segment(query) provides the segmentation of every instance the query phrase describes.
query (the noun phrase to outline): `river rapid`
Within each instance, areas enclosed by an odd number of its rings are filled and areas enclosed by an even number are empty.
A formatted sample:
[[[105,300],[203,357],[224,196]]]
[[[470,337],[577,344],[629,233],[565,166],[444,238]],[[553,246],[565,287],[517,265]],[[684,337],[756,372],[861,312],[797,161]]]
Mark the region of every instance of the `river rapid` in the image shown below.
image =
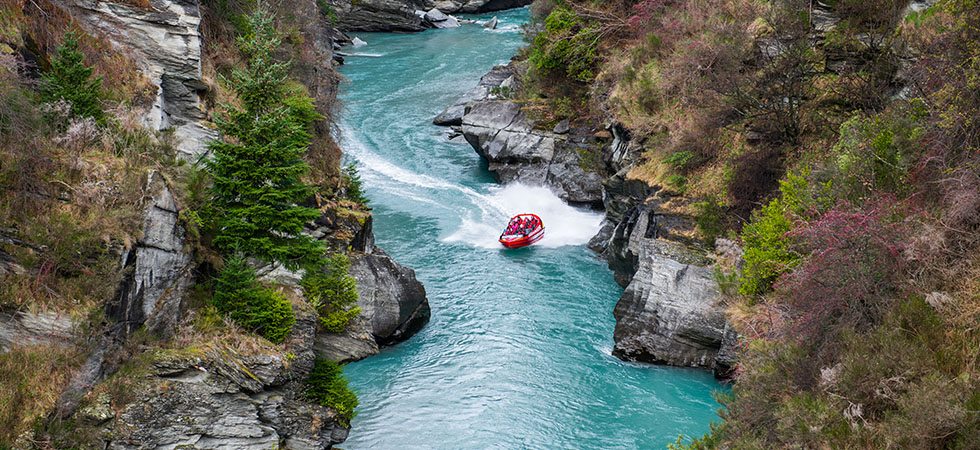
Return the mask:
[[[505,63],[525,44],[519,27],[529,17],[526,8],[501,13],[499,30],[486,30],[475,24],[414,34],[358,33],[368,45],[349,49],[342,94],[344,108],[338,134],[347,157],[358,166],[374,211],[377,243],[398,261],[415,269],[426,288],[432,309],[432,321],[413,338],[363,361],[347,365],[345,371],[361,402],[345,449],[457,449],[662,448],[680,434],[699,435],[706,432],[718,406],[711,393],[722,388],[707,371],[624,363],[612,356],[613,308],[621,292],[606,265],[583,245],[599,229],[601,214],[567,206],[545,188],[496,184],[480,158],[461,138],[449,142],[446,129],[431,125],[431,119],[472,87],[493,65]],[[539,213],[548,229],[545,239],[534,247],[505,251],[495,241],[510,215],[523,212]],[[493,15],[466,17],[485,20]]]

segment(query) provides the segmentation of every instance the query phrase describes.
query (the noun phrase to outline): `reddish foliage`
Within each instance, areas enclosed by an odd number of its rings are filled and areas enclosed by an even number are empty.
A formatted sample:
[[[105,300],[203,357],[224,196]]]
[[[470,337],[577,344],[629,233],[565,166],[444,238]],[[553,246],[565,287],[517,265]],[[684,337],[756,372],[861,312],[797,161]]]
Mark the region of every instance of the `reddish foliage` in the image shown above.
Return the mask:
[[[655,18],[661,15],[669,5],[675,3],[670,0],[643,0],[632,6],[632,14],[628,19],[627,23],[630,29],[638,32],[638,34],[643,34],[648,31]]]
[[[790,307],[793,319],[787,331],[799,342],[808,348],[818,348],[847,331],[861,331],[879,323],[887,306],[898,297],[904,270],[899,227],[887,221],[887,215],[893,208],[890,201],[883,201],[879,206],[869,210],[855,210],[843,203],[811,223],[792,233],[810,253],[798,269],[781,279],[774,288]]]

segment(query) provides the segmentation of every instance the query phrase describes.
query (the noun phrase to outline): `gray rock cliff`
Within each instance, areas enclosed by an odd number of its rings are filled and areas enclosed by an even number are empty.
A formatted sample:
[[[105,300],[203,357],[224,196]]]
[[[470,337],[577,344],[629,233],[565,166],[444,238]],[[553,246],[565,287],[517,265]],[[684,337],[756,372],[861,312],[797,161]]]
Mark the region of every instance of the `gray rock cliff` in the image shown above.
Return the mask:
[[[136,382],[133,401],[122,408],[114,418],[106,422],[103,428],[106,449],[267,449],[272,448],[325,449],[346,439],[348,427],[342,425],[334,411],[311,402],[304,397],[302,380],[313,364],[313,342],[316,331],[315,313],[302,301],[293,303],[298,319],[286,345],[287,355],[296,355],[290,360],[278,353],[242,355],[230,348],[217,347],[198,352],[179,352],[173,355],[158,356]]]
[[[730,355],[733,339],[727,326],[724,309],[720,302],[720,295],[711,268],[678,262],[657,248],[644,248],[639,257],[638,269],[614,309],[616,320],[614,354],[620,358],[645,362],[712,369],[721,375],[728,373],[732,363]]]
[[[547,186],[563,199],[571,203],[598,206],[602,204],[602,169],[596,164],[589,164],[589,155],[600,146],[591,135],[578,133],[558,134],[552,131],[538,129],[517,104],[497,94],[517,88],[514,75],[505,76],[510,69],[495,68],[461,101],[436,118],[437,122],[448,124],[454,123],[456,112],[462,104],[464,113],[460,120],[462,134],[475,151],[488,161],[490,171],[503,183],[516,182]]]
[[[218,134],[204,124],[207,118],[201,100],[207,88],[202,79],[201,55],[202,43],[199,31],[201,18],[198,0],[151,0],[149,10],[118,3],[90,0],[72,0],[71,5],[73,15],[88,32],[106,36],[113,44],[132,56],[145,75],[157,88],[156,100],[144,116],[146,126],[156,130],[174,128],[180,157],[194,161],[206,152],[206,143]]]
[[[346,31],[420,31],[438,26],[443,20],[426,17],[426,12],[433,13],[433,9],[444,14],[467,13],[480,13],[522,7],[530,4],[532,0],[356,0],[330,0],[329,4],[339,20],[338,27]]]
[[[363,237],[353,239],[350,274],[358,281],[358,305],[362,310],[343,333],[321,333],[317,335],[316,350],[319,355],[333,360],[345,362],[359,360],[378,353],[382,347],[406,340],[422,328],[430,319],[430,308],[423,285],[416,278],[414,270],[400,265],[379,248],[374,246],[370,220],[367,220],[354,235]]]
[[[181,300],[192,280],[190,274],[193,262],[192,256],[185,247],[185,231],[179,219],[179,209],[172,193],[162,175],[152,171],[148,176],[146,191],[149,197],[144,213],[143,235],[132,249],[126,251],[124,255],[124,277],[115,300],[108,305],[107,315],[124,326],[125,335],[145,325],[151,330],[165,334],[176,328],[181,316]]]

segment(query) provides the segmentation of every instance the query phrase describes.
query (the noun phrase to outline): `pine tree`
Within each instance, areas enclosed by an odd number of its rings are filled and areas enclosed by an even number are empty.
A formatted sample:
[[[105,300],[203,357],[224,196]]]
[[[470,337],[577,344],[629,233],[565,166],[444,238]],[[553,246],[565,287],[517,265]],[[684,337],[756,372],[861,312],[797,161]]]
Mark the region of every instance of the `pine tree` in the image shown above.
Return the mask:
[[[71,106],[71,112],[74,116],[94,119],[100,123],[104,122],[104,115],[100,102],[102,91],[102,77],[92,77],[93,69],[84,64],[84,56],[79,49],[78,39],[74,32],[68,32],[52,58],[50,70],[42,75],[41,90],[41,97],[43,102],[55,102],[61,100],[67,101]]]
[[[239,252],[271,262],[280,262],[291,269],[316,263],[322,258],[323,248],[321,243],[301,233],[305,224],[319,216],[317,209],[300,206],[311,194],[311,188],[300,179],[309,169],[303,158],[311,142],[310,130],[314,121],[319,119],[311,100],[302,88],[288,82],[288,63],[276,62],[274,55],[282,40],[274,26],[273,17],[263,10],[248,16],[248,31],[239,40],[239,46],[247,60],[245,70],[234,70],[229,83],[240,101],[240,106],[227,106],[224,114],[215,121],[225,138],[209,145],[213,158],[206,164],[213,178],[212,196],[218,219],[219,230],[213,244],[226,253]]]
[[[281,343],[289,333],[295,321],[291,303],[280,293],[264,287],[257,282],[255,272],[241,256],[236,255],[227,260],[223,269],[216,281],[215,292],[212,301],[220,313],[229,315],[240,327],[256,332],[275,343]]]

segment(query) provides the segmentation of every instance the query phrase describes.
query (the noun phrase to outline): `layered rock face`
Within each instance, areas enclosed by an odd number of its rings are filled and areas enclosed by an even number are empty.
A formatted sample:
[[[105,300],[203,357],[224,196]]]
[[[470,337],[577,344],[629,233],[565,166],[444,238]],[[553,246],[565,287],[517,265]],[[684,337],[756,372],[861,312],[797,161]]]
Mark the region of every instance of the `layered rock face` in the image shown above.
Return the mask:
[[[624,359],[655,363],[712,369],[722,377],[731,370],[731,362],[728,356],[734,338],[728,329],[717,285],[709,268],[679,262],[664,254],[663,248],[668,246],[662,244],[643,247],[638,258],[638,269],[614,309],[616,319],[614,355]]]
[[[424,14],[417,14],[416,11],[422,12],[428,10],[425,0],[361,0],[357,1],[345,0],[331,2],[333,10],[339,19],[338,27],[346,31],[420,31],[431,27],[424,19]]]
[[[625,130],[613,126],[615,140],[606,155],[606,163],[615,174],[604,181],[604,200],[607,216],[603,228],[589,244],[593,249],[605,256],[617,282],[626,288],[613,311],[616,321],[614,355],[627,360],[711,369],[721,379],[730,378],[737,360],[736,349],[737,335],[728,325],[718,286],[711,267],[712,261],[689,237],[694,231],[694,225],[689,217],[668,212],[666,204],[677,199],[664,190],[627,176],[637,149],[631,143]]]
[[[333,11],[338,17],[338,28],[348,31],[420,31],[429,28],[442,28],[444,20],[434,19],[440,13],[448,14],[463,13],[480,13],[514,8],[529,5],[533,0],[356,0],[331,0],[330,4]]]
[[[202,45],[199,29],[201,18],[198,0],[152,0],[150,10],[121,4],[90,0],[75,0],[70,3],[74,17],[91,33],[104,35],[115,45],[133,57],[146,76],[157,88],[157,97],[151,108],[146,112],[145,121],[148,127],[157,130],[173,128],[178,141],[177,147],[181,157],[195,161],[205,153],[207,142],[218,135],[204,124],[207,117],[200,99],[208,87],[202,82],[201,56]]]
[[[438,0],[434,2],[434,6],[444,12],[451,13],[459,12],[462,13],[479,13],[495,11],[516,8],[531,4],[533,0],[444,0],[440,1]]]
[[[368,218],[362,225],[335,220],[329,221],[337,226],[349,228],[354,238],[349,244],[352,250],[350,275],[357,280],[358,292],[358,305],[362,312],[351,322],[343,333],[319,333],[316,342],[316,352],[320,356],[342,362],[356,361],[378,353],[383,346],[390,345],[406,340],[422,328],[430,319],[430,308],[424,287],[416,278],[414,270],[401,265],[373,244],[372,220]]]
[[[162,175],[157,172],[153,172],[148,175],[147,191],[150,197],[144,213],[143,235],[134,248],[126,251],[123,258],[125,275],[115,300],[107,305],[107,315],[124,327],[124,334],[128,334],[144,325],[153,331],[166,335],[176,328],[181,316],[181,299],[191,283],[192,256],[185,248],[185,231],[179,220],[179,210],[173,195]]]
[[[219,449],[325,449],[346,439],[347,431],[333,411],[304,399],[302,380],[313,364],[313,343],[316,332],[316,314],[302,300],[293,302],[297,320],[284,353],[255,354],[244,356],[229,348],[217,347],[199,352],[180,352],[155,358],[133,387],[134,400],[112,418],[100,417],[92,412],[101,410],[98,399],[78,414],[78,419],[104,423],[105,448],[116,449],[198,448]],[[282,355],[293,355],[292,360]]]
[[[490,170],[504,183],[515,181],[547,186],[567,202],[603,206],[607,216],[600,231],[590,242],[590,247],[606,258],[616,280],[625,290],[616,307],[615,355],[623,359],[711,369],[721,378],[728,377],[735,363],[736,336],[728,327],[710,261],[700,250],[691,247],[694,224],[690,218],[669,212],[665,206],[678,198],[663,189],[628,176],[643,149],[631,141],[629,131],[615,123],[607,129],[612,141],[607,144],[562,122],[552,130],[539,129],[515,103],[504,98],[507,92],[518,87],[518,69],[512,64],[495,68],[482,79],[478,86],[433,120],[436,124],[456,127],[477,152],[488,161]],[[600,161],[585,171],[583,159],[590,154],[601,153]]]
[[[463,122],[463,117],[466,113],[467,107],[474,103],[490,99],[495,89],[511,89],[515,81],[515,75],[514,68],[509,65],[499,65],[494,67],[480,79],[478,85],[466,93],[456,102],[433,119],[434,124],[442,126],[461,126]]]
[[[11,313],[0,313],[0,354],[8,351],[15,346],[21,346],[69,344],[73,336],[74,324],[70,316],[53,312],[45,312],[35,313],[23,311],[19,311]]]
[[[468,142],[489,164],[489,170],[503,183],[516,182],[547,186],[563,199],[571,203],[598,206],[603,202],[601,167],[590,167],[587,155],[600,145],[592,135],[581,133],[569,133],[568,128],[546,131],[538,129],[517,104],[503,97],[504,93],[518,89],[514,67],[503,66],[495,68],[482,79],[478,86],[433,120],[442,126],[460,124],[459,130]]]

